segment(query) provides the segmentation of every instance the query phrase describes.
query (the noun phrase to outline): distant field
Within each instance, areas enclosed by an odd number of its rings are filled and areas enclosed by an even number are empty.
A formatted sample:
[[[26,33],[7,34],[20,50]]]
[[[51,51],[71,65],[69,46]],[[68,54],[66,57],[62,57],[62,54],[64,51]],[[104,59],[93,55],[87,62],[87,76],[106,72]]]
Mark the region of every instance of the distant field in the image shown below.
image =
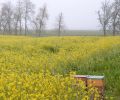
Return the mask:
[[[67,31],[63,31],[61,34],[61,36],[103,36],[104,35],[102,30],[65,30]],[[41,36],[58,36],[58,32],[53,30],[49,30],[49,31],[42,32]],[[112,35],[112,32],[107,32],[107,35],[110,36]],[[34,33],[36,34],[32,34],[32,36],[36,36],[39,34]],[[116,33],[116,35],[120,35],[120,33]]]
[[[62,32],[61,35],[62,36],[103,36],[103,32],[100,30],[66,30]],[[43,37],[48,36],[58,36],[58,32],[54,30],[47,30],[43,32],[42,31],[41,36],[45,36]],[[37,33],[30,31],[29,32],[27,35],[30,36],[39,36],[38,33]],[[107,35],[112,35],[111,32],[108,32]],[[21,34],[24,35],[24,32]],[[15,35],[17,34],[13,34],[11,35]],[[18,35],[20,35],[19,33]],[[117,35],[119,35],[118,33]],[[1,34],[2,34],[2,33],[1,32]],[[7,34],[6,33],[6,35],[7,35]],[[9,35],[10,35],[10,34],[9,33]]]
[[[20,93],[20,91],[22,91],[20,87],[15,87],[16,85],[14,84],[22,84],[22,79],[26,78],[25,79],[27,89],[33,88],[35,88],[30,86],[35,85],[30,82],[35,82],[39,81],[37,78],[44,69],[46,69],[51,72],[49,73],[55,74],[59,74],[57,73],[64,75],[72,71],[76,71],[78,73],[76,74],[99,75],[104,75],[105,77],[105,86],[106,84],[105,90],[106,90],[105,94],[109,96],[117,97],[120,96],[120,43],[120,37],[118,36],[114,37],[110,36],[108,37],[86,36],[71,37],[73,36],[61,37],[50,37],[38,38],[26,37],[4,36],[0,36],[0,73],[1,77],[0,82],[3,82],[3,84],[0,84],[0,89],[6,93],[2,95],[4,95],[9,96],[10,94],[6,94],[8,89],[12,96],[13,90],[9,90],[8,85],[12,86],[14,90],[15,88],[16,93]],[[37,77],[35,78],[31,78],[31,76]],[[78,35],[77,31],[75,34]],[[26,94],[27,90],[25,90],[24,89]],[[68,34],[72,34],[72,31],[71,33]],[[36,90],[34,91],[37,91],[37,87]],[[34,95],[37,96],[37,94]]]
[[[102,31],[86,30],[65,30],[67,31],[63,31],[61,34],[61,36],[102,36],[103,35]],[[48,30],[50,31],[46,31],[41,34],[41,36],[58,36],[58,32],[53,30]],[[37,34],[32,34],[33,36],[37,36]]]
[[[59,35],[64,36],[104,36],[104,34],[102,30],[66,30],[60,33],[62,34]],[[40,36],[43,37],[54,36],[58,36],[58,32],[54,30],[45,30],[47,31],[43,31]],[[32,31],[28,31],[27,36],[39,37],[39,33],[34,32]],[[24,32],[23,30],[22,34],[17,33],[19,34],[12,33],[10,34],[4,33],[5,36],[6,35],[19,35],[17,36],[21,35],[24,36],[25,35]],[[113,35],[111,31],[108,31],[107,34],[107,36],[112,36]],[[116,33],[116,36],[120,36],[120,33]],[[1,35],[3,35],[3,33],[0,32]]]
[[[97,36],[101,35],[99,36],[103,35],[102,31],[86,30],[73,30],[69,31],[67,30],[61,33],[62,36],[82,36],[80,35],[85,36],[94,36],[92,35]],[[42,34],[44,36],[48,36],[52,35],[53,36],[57,36],[58,35],[56,31],[47,31]]]

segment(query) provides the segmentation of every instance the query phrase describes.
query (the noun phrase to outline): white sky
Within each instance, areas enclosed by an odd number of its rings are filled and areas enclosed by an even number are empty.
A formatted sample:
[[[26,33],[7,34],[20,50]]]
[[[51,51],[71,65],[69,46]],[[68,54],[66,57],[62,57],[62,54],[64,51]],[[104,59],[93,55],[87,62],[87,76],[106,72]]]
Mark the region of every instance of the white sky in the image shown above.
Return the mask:
[[[31,0],[36,6],[37,8],[41,7],[45,4],[47,4],[49,16],[49,20],[47,26],[47,28],[54,28],[55,24],[56,18],[60,12],[63,12],[64,17],[64,21],[67,28],[69,29],[86,30],[95,30],[100,28],[97,18],[98,18],[97,13],[97,12],[101,6],[101,2],[104,0]],[[0,0],[0,3],[2,3],[6,1],[9,1],[7,0]],[[16,1],[18,0],[11,0],[11,2]]]

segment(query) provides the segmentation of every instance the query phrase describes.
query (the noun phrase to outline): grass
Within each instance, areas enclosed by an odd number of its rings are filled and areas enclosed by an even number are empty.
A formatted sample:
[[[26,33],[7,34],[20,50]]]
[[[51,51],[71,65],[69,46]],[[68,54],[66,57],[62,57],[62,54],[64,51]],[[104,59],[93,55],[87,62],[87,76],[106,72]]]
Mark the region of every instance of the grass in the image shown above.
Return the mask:
[[[87,37],[82,36],[78,37],[54,37],[36,38],[26,37],[4,36],[0,36],[0,73],[6,73],[4,74],[11,73],[20,73],[18,74],[25,73],[30,74],[35,73],[37,74],[41,72],[46,69],[48,69],[53,75],[58,73],[63,75],[70,72],[71,71],[76,71],[78,75],[79,74],[96,75],[104,75],[105,77],[105,83],[106,87],[105,88],[106,92],[105,93],[106,95],[115,97],[120,96],[120,84],[119,86],[120,80],[120,38],[119,36],[113,37],[112,36],[106,37],[90,36],[92,37],[86,36]]]

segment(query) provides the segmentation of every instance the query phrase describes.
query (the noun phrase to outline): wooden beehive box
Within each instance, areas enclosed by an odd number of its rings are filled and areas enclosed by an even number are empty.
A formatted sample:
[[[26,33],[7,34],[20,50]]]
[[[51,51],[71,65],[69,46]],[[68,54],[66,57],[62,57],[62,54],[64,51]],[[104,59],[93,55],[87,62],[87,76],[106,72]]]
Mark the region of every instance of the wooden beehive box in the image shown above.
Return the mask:
[[[87,79],[87,84],[90,85],[91,84],[96,87],[104,87],[104,76],[88,76]]]
[[[87,76],[85,75],[75,75],[74,78],[78,80],[82,80],[85,84],[87,87]]]
[[[103,97],[104,99],[104,86],[105,88],[104,81],[104,76],[98,76],[84,75],[75,75],[74,78],[78,80],[82,80],[85,84],[87,88],[90,84],[91,85],[96,88],[97,88],[99,93],[101,97],[101,100],[102,100]]]
[[[105,95],[104,94],[104,86],[105,88],[104,81],[104,76],[88,76],[87,79],[87,85],[92,85],[92,86],[97,88],[99,93],[100,93],[101,96]]]

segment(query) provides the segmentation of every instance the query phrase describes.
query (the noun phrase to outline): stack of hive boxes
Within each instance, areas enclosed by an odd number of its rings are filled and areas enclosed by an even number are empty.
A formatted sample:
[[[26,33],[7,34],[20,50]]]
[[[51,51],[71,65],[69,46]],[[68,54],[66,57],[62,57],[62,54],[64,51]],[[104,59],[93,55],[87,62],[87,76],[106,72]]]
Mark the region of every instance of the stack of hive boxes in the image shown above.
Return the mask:
[[[85,84],[87,88],[90,84],[91,85],[96,88],[97,88],[99,93],[102,99],[103,97],[104,99],[104,93],[105,89],[103,88],[105,88],[104,81],[104,76],[99,76],[85,75],[76,75],[74,76],[76,80],[77,78],[79,81],[79,79],[83,81]]]

